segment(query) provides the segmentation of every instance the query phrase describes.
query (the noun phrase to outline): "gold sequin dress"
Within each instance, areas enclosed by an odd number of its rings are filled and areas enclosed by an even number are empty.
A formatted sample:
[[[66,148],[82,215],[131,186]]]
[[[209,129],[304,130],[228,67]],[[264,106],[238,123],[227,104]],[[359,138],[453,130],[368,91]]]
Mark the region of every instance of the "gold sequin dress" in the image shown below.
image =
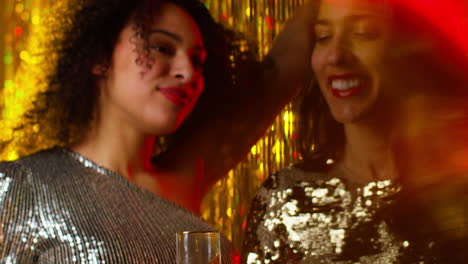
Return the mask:
[[[306,263],[332,263],[349,264],[353,263],[370,264],[415,263],[447,263],[437,260],[434,239],[430,237],[414,241],[396,233],[392,226],[392,212],[395,198],[402,189],[389,180],[378,181],[365,184],[354,184],[340,177],[340,173],[307,172],[296,167],[291,167],[282,170],[268,178],[258,192],[251,206],[242,254],[242,263],[254,264],[267,263],[271,264]]]
[[[62,148],[52,148],[12,162],[0,162],[0,218],[2,230],[0,244],[0,263],[10,264],[29,263],[54,263],[65,264],[69,263],[94,264],[108,263],[115,264],[133,263],[138,264],[153,263],[168,264],[175,263],[176,245],[176,231],[210,231],[214,229],[188,211],[168,201],[133,184],[123,177],[107,169],[68,149]],[[231,263],[231,245],[223,236],[222,245],[223,263]]]

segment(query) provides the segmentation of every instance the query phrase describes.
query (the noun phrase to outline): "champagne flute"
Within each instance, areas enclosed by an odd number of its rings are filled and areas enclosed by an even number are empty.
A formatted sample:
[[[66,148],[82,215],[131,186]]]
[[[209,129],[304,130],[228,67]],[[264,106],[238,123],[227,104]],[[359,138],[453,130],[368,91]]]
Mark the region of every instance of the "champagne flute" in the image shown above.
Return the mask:
[[[176,250],[176,264],[221,264],[221,253],[220,232],[186,231],[176,233],[176,241],[177,245]]]

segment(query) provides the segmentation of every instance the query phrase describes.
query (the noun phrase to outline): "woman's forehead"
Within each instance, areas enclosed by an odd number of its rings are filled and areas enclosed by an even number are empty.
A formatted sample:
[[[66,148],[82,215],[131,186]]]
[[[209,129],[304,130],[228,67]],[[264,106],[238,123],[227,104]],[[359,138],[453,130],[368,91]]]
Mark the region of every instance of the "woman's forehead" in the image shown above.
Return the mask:
[[[386,0],[322,0],[317,17],[317,22],[321,23],[338,22],[348,23],[357,20],[361,20],[361,18],[372,18],[381,23],[388,20],[389,16],[388,8],[384,2]]]
[[[380,12],[388,8],[389,2],[391,0],[321,0],[321,6],[328,6],[333,7],[338,9],[351,10],[366,10],[376,12]]]

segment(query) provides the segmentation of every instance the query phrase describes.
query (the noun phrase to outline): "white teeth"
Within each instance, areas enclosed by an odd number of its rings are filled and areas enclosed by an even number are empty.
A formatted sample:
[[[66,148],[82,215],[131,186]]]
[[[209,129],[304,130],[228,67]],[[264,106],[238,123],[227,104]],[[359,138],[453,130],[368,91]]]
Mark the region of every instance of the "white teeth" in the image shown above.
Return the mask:
[[[361,82],[359,79],[350,79],[346,80],[332,80],[331,85],[333,89],[335,89],[343,91],[347,90],[360,86]]]

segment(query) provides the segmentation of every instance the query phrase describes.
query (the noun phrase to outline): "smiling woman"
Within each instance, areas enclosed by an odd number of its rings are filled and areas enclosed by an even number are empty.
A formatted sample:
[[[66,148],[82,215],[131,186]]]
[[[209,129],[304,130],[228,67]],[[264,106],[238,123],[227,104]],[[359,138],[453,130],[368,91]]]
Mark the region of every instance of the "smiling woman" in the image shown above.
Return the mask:
[[[468,94],[466,87],[466,74],[459,70],[460,65],[446,58],[464,58],[430,24],[395,1],[351,0],[322,0],[314,23],[316,40],[311,57],[311,65],[317,81],[302,94],[300,133],[304,162],[282,170],[267,179],[253,201],[249,217],[242,261],[249,264],[260,263],[465,263],[468,234],[466,220],[468,204],[466,165],[451,166],[455,155],[441,145],[453,146],[461,140],[444,138],[441,127],[463,127],[466,122],[466,108],[447,108],[446,102],[466,101]],[[445,116],[446,124],[432,124],[428,116],[438,117],[437,123]],[[422,127],[437,128],[439,135],[424,131]],[[425,141],[416,140],[416,135],[434,135]],[[407,152],[402,151],[408,145],[418,146]],[[428,145],[437,147],[439,151],[422,151],[431,149]],[[441,106],[434,104],[434,98],[440,98]],[[435,109],[445,109],[437,115]],[[416,113],[420,114],[425,118],[416,118]],[[454,174],[458,177],[443,178]],[[454,235],[453,230],[462,230]],[[413,135],[408,142],[408,134]],[[459,144],[462,150],[466,145]]]
[[[389,59],[391,52],[388,52],[392,46],[389,33],[389,23],[379,15],[382,11],[376,10],[375,5],[361,1],[357,3],[350,1],[342,1],[343,3],[337,6],[324,3],[322,4],[315,29],[317,40],[311,60],[312,66],[322,92],[329,106],[334,119],[342,123],[353,122],[365,117],[366,113],[371,112],[380,100],[391,100],[389,93],[393,90],[396,96],[402,94],[389,87],[391,78],[386,80],[383,74],[389,72],[385,67],[391,66]],[[383,116],[374,116],[373,118],[382,120]]]
[[[173,4],[164,4],[161,8],[153,23],[149,25],[147,43],[142,38],[135,36],[136,32],[134,23],[128,24],[122,31],[117,42],[108,68],[101,72],[102,66],[99,62],[93,66],[93,72],[97,78],[97,87],[101,90],[94,119],[87,137],[74,146],[73,149],[108,167],[116,167],[106,161],[99,161],[99,157],[93,157],[97,143],[111,146],[112,142],[106,142],[107,136],[118,129],[126,136],[121,135],[119,145],[123,148],[127,146],[137,146],[145,141],[145,135],[164,135],[175,131],[192,110],[203,89],[203,66],[206,54],[200,32],[195,22],[185,10]],[[115,160],[122,167],[115,170],[124,176],[127,172],[127,163]],[[125,152],[132,157],[136,154],[127,148]],[[145,45],[149,51],[145,53]],[[139,64],[134,63],[139,59]]]

